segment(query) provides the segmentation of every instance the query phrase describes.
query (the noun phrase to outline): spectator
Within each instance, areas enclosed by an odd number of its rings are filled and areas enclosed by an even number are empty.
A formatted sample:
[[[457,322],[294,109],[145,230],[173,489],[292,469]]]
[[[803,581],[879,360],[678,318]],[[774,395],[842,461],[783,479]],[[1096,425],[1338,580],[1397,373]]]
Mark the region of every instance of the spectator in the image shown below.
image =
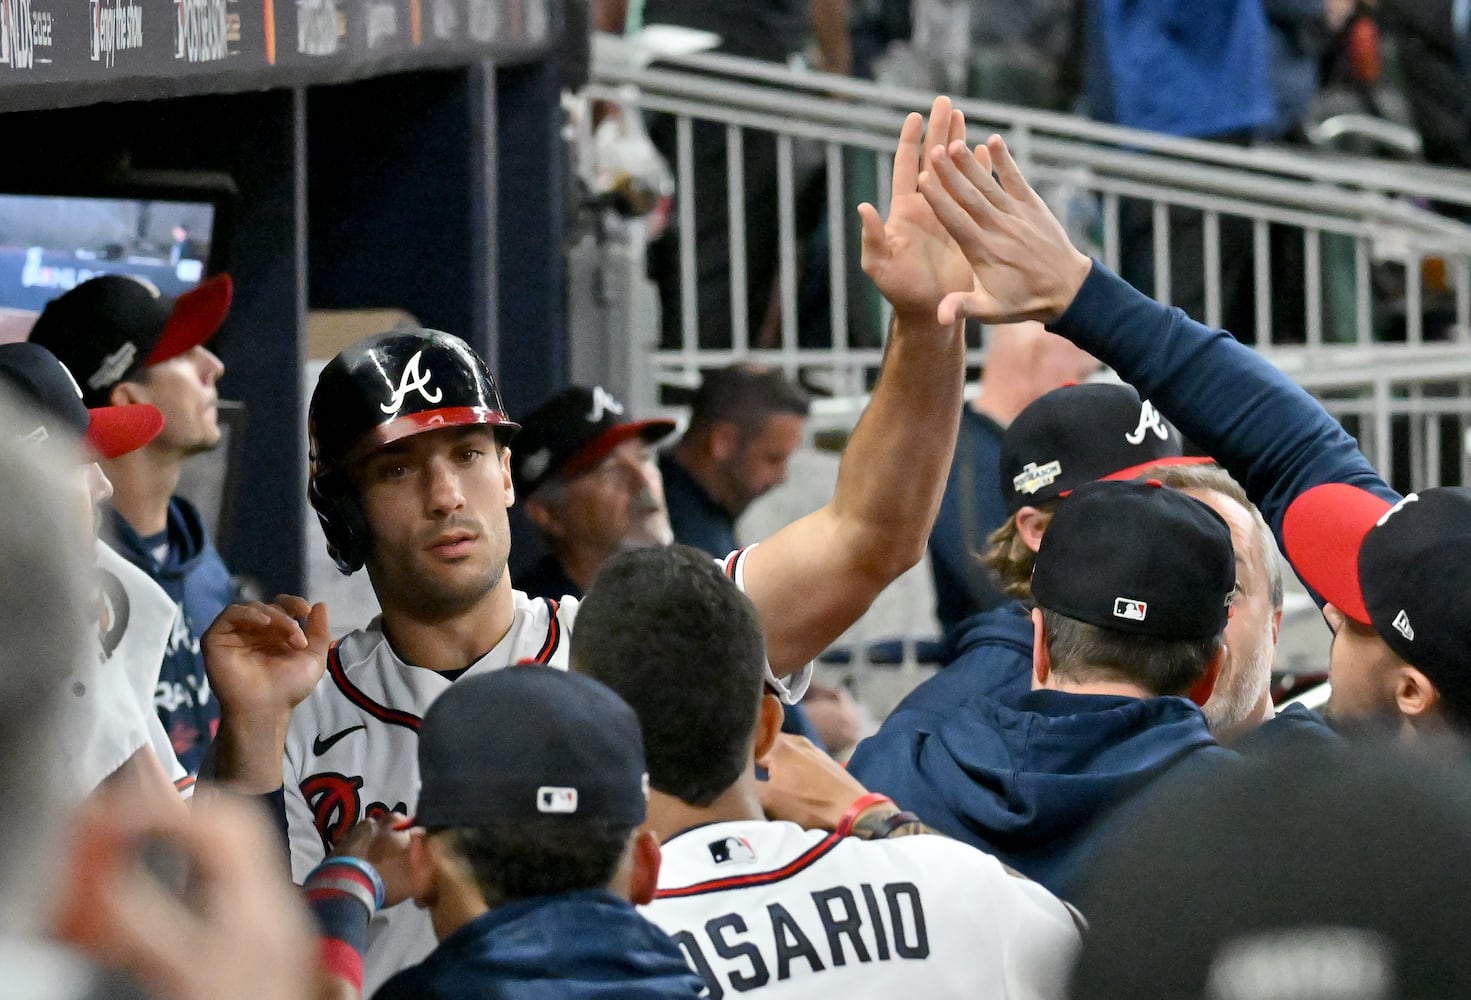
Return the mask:
[[[218,381],[224,366],[203,344],[217,332],[228,310],[233,288],[227,275],[214,277],[174,300],[140,280],[109,274],[86,281],[49,303],[35,324],[29,340],[51,351],[80,379],[88,406],[150,403],[164,413],[164,430],[148,446],[105,462],[115,492],[103,516],[103,538],[161,586],[178,607],[183,626],[173,635],[159,680],[156,707],[178,757],[190,774],[196,774],[218,719],[218,708],[210,694],[198,642],[205,629],[236,595],[228,571],[210,541],[199,511],[185,498],[174,495],[183,463],[192,455],[216,447],[221,437],[216,410]]]
[[[748,991],[760,996],[873,995],[907,989],[928,997],[1056,997],[1077,932],[1068,910],[1039,886],[1010,874],[992,857],[935,835],[890,836],[917,821],[871,795],[823,756],[848,792],[818,820],[835,832],[764,820],[755,763],[765,761],[775,774],[804,765],[776,752],[781,704],[763,690],[763,640],[753,607],[706,557],[684,546],[628,552],[611,561],[585,602],[572,650],[572,668],[607,684],[634,708],[646,740],[651,790],[648,826],[663,841],[664,858],[655,899],[645,912],[678,942],[713,996]],[[834,801],[810,781],[794,783],[801,793]],[[664,623],[688,617],[700,628],[666,628]],[[855,827],[871,841],[844,836]]]
[[[1275,109],[1268,30],[1261,0],[1219,0],[1206,4],[1184,4],[1171,0],[1126,3],[1121,0],[1088,0],[1085,34],[1085,102],[1087,113],[1098,121],[1179,136],[1245,145],[1272,119]],[[1206,315],[1206,290],[1203,213],[1193,209],[1169,209],[1169,300],[1193,316]],[[1220,292],[1226,325],[1244,336],[1252,333],[1251,226],[1243,217],[1226,215],[1219,219]],[[1154,289],[1155,273],[1152,204],[1132,199],[1121,205],[1122,272],[1141,288]]]
[[[427,711],[419,744],[421,787],[412,831],[394,819],[367,819],[305,883],[330,939],[361,950],[372,905],[355,893],[332,888],[363,873],[362,861],[378,860],[388,906],[404,892],[431,915],[439,945],[424,961],[395,975],[374,996],[379,1000],[435,998],[636,997],[651,999],[700,996],[700,985],[672,940],[633,908],[653,899],[661,855],[654,835],[639,828],[647,812],[648,779],[638,721],[627,706],[599,683],[565,672],[519,667],[457,682]]]
[[[1003,324],[992,328],[977,395],[962,411],[960,431],[944,498],[929,543],[937,618],[952,646],[959,638],[955,630],[963,620],[1007,601],[981,561],[987,538],[1008,518],[1001,481],[997,479],[1003,432],[1022,411],[1042,395],[1069,383],[1082,381],[1098,367],[1094,359],[1034,323]]]
[[[749,364],[736,364],[706,374],[693,400],[688,427],[678,442],[661,454],[659,462],[674,540],[720,557],[736,548],[735,522],[752,502],[786,480],[788,461],[802,441],[809,404],[806,394],[777,370]]]
[[[527,594],[533,597],[583,596],[607,558],[626,547],[668,544],[672,539],[661,479],[651,447],[674,430],[674,421],[660,418],[634,421],[623,420],[624,406],[602,387],[568,387],[528,415],[510,458],[514,482],[529,521],[537,529],[549,551],[545,558],[519,581]]]

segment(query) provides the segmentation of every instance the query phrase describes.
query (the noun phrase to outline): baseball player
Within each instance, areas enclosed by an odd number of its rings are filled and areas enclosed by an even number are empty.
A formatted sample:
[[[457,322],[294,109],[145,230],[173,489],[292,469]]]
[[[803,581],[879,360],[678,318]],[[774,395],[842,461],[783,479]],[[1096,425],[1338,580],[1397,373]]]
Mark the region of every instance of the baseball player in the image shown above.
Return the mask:
[[[1070,910],[1039,885],[1012,873],[987,853],[935,834],[896,836],[918,824],[882,796],[873,796],[809,744],[805,763],[777,749],[782,713],[777,699],[763,690],[761,632],[750,603],[692,548],[676,546],[625,553],[610,561],[583,604],[583,628],[573,637],[573,668],[610,686],[636,711],[646,741],[651,795],[647,826],[660,837],[663,856],[656,896],[645,913],[675,939],[714,997],[755,991],[760,997],[888,997],[903,989],[928,998],[1061,997],[1063,976],[1078,939]],[[767,812],[790,817],[812,798],[837,803],[835,810],[817,809],[813,828],[765,820],[757,759],[797,795],[779,804],[764,796]],[[697,633],[673,635],[657,626],[683,610],[705,624]],[[838,794],[831,791],[831,773],[812,768],[815,759],[841,776]],[[803,771],[795,781],[783,773],[793,766]]]
[[[507,444],[513,431],[486,366],[463,342],[446,334],[418,331],[373,337],[342,352],[322,373],[309,410],[312,457],[310,494],[338,565],[345,573],[366,566],[382,609],[381,617],[330,648],[326,609],[298,597],[228,608],[207,635],[207,663],[221,710],[216,776],[241,790],[276,796],[286,814],[294,873],[301,879],[361,816],[413,810],[418,788],[415,750],[420,719],[430,703],[462,673],[492,670],[523,660],[564,668],[578,602],[530,599],[515,590],[504,569],[510,542],[506,510],[514,500]],[[847,449],[832,502],[763,542],[722,559],[722,571],[749,595],[763,618],[771,682],[791,700],[806,684],[805,664],[855,620],[886,585],[921,558],[953,448],[963,375],[963,339],[960,325],[937,326],[933,316],[945,292],[969,287],[969,269],[916,190],[922,118],[911,114],[900,135],[889,218],[863,205],[864,268],[894,306],[896,317],[879,383]],[[364,983],[370,992],[393,972],[423,958],[435,941],[423,913],[399,907],[375,920]],[[963,136],[964,122],[939,98],[930,112],[930,143]]]
[[[1319,595],[1335,637],[1329,664],[1335,691],[1328,713],[1336,718],[1392,719],[1406,733],[1450,725],[1471,731],[1471,650],[1464,646],[1465,629],[1444,623],[1465,620],[1464,589],[1454,583],[1471,558],[1471,500],[1462,490],[1435,490],[1402,498],[1375,472],[1354,441],[1316,401],[1270,363],[1232,338],[1154,302],[1072,247],[1061,226],[1024,179],[1001,139],[994,136],[974,154],[955,145],[926,151],[932,173],[922,192],[974,265],[974,289],[946,298],[936,318],[1024,316],[1041,320],[1102,360],[1159,404],[1184,432],[1229,470],[1269,522],[1293,566]],[[1300,713],[1280,715],[1259,731],[1306,721]],[[1435,628],[1420,632],[1408,610],[1414,605]]]

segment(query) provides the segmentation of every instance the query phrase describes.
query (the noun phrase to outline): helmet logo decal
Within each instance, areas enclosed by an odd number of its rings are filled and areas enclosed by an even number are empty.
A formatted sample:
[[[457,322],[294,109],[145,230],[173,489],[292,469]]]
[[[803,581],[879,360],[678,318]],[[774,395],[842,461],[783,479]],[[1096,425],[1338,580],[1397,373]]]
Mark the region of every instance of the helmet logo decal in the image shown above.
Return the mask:
[[[423,351],[415,353],[404,369],[398,386],[393,392],[392,398],[388,403],[380,404],[380,409],[386,414],[395,416],[402,407],[406,397],[410,392],[418,392],[425,401],[431,404],[441,402],[442,392],[438,389],[430,389],[429,383],[431,376],[431,372],[421,371],[420,365]]]
[[[1158,412],[1150,401],[1145,400],[1142,404],[1138,423],[1134,430],[1125,434],[1126,441],[1132,445],[1139,445],[1143,442],[1148,431],[1153,431],[1162,442],[1169,439],[1169,433]]]
[[[606,390],[600,386],[595,386],[592,391],[592,408],[584,419],[590,423],[596,423],[600,421],[606,412],[621,416],[624,412],[624,407]]]

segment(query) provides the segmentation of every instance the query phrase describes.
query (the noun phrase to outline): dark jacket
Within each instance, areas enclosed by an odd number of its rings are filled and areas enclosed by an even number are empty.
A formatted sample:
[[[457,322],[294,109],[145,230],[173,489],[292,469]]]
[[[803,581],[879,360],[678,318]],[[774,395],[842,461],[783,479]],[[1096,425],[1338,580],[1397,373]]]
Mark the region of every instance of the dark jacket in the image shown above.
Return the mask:
[[[737,548],[734,531],[734,519],[677,460],[672,451],[664,451],[658,459],[663,480],[666,504],[674,537],[677,542],[698,548],[717,558],[722,558]]]
[[[515,587],[533,598],[544,598],[559,601],[568,596],[580,599],[583,595],[582,591],[568,576],[556,556],[548,553],[530,569],[520,574],[514,581]]]
[[[955,642],[955,632],[964,619],[1003,604],[1007,599],[978,558],[987,549],[987,537],[1008,518],[999,478],[1000,450],[1003,430],[997,423],[966,405],[962,412],[956,448],[940,508],[927,545],[936,595],[936,614],[947,641]]]
[[[167,526],[169,551],[160,563],[146,548],[141,538],[114,508],[107,507],[103,521],[103,538],[121,554],[155,580],[182,611],[182,622],[171,638],[161,669],[155,700],[156,709],[180,762],[192,774],[197,773],[201,758],[219,719],[218,705],[209,690],[198,640],[223,609],[236,599],[236,591],[222,559],[210,541],[199,511],[187,500],[174,496],[169,503]]]
[[[848,769],[869,789],[886,794],[940,832],[985,850],[1065,899],[1074,893],[1089,857],[1096,823],[1148,784],[1186,760],[1198,765],[1233,760],[1236,755],[1215,743],[1197,706],[1182,697],[1162,697],[1146,699],[1042,690],[1027,693],[1014,708],[984,696],[974,697],[931,727],[912,727],[885,740],[882,733],[859,746]]]
[[[664,932],[637,913],[633,905],[599,890],[562,894],[509,904],[489,911],[450,934],[422,963],[396,974],[374,994],[376,1000],[608,1000],[658,1000],[699,997],[704,983],[688,967],[678,946]]]

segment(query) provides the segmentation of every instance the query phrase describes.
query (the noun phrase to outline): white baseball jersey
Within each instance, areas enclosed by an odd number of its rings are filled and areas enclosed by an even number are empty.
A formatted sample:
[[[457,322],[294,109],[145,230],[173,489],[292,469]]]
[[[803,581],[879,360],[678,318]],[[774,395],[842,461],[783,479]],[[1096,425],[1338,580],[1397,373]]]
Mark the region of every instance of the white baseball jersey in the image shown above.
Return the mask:
[[[143,747],[151,745],[163,768],[183,794],[192,794],[193,781],[180,764],[154,709],[154,695],[165,650],[182,612],[155,581],[103,542],[97,540],[94,550],[104,617],[83,661],[65,682],[65,691],[55,730],[66,793],[70,800],[81,800]]]
[[[286,741],[283,780],[294,878],[300,883],[342,836],[363,816],[414,811],[419,790],[417,745],[420,722],[429,705],[453,683],[439,673],[407,664],[391,649],[377,618],[365,629],[350,633],[331,648],[326,673],[311,694],[294,712]],[[577,598],[535,599],[513,590],[514,614],[512,626],[499,643],[467,669],[466,676],[495,670],[527,660],[566,670],[571,631],[578,607]],[[436,944],[427,914],[407,902],[376,915],[370,925],[365,966],[364,994],[369,997],[390,975],[423,959]],[[768,676],[793,701],[804,692],[811,673],[811,665],[784,683]],[[748,547],[720,562],[739,587],[744,586],[743,557]]]
[[[1067,971],[1081,939],[1071,911],[1040,885],[1008,871],[991,855],[937,835],[917,835],[870,842],[802,828],[792,823],[753,820],[702,824],[665,842],[657,897],[641,912],[675,938],[693,969],[707,982],[711,1000],[752,992],[764,998],[850,998],[1055,998],[1063,996]]]

